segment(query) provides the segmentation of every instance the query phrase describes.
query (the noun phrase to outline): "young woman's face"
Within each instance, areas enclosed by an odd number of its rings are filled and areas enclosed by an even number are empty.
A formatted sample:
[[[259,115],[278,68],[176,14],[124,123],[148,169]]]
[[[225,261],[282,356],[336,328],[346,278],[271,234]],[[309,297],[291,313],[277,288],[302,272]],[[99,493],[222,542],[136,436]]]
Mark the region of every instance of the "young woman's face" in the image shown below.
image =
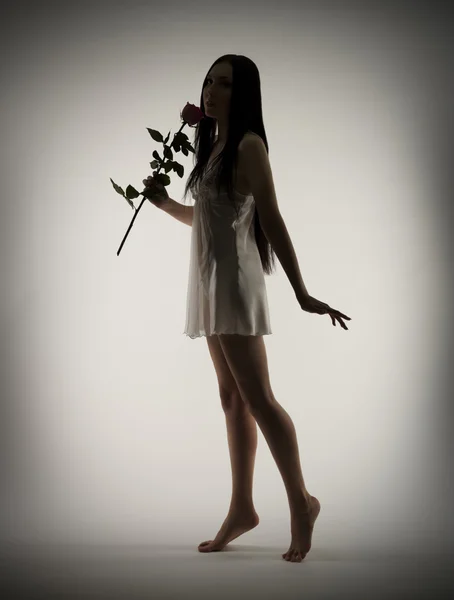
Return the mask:
[[[222,116],[228,114],[232,89],[232,66],[228,63],[217,63],[210,71],[207,76],[203,93],[205,112],[210,117]],[[213,106],[208,105],[209,100],[213,102]]]

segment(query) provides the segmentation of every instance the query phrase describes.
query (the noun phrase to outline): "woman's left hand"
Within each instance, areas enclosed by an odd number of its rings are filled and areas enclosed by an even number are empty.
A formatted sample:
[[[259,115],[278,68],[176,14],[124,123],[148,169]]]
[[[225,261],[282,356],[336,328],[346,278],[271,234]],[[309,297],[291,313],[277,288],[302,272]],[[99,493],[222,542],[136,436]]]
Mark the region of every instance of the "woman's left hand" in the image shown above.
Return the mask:
[[[324,303],[309,295],[305,295],[299,302],[302,309],[307,312],[319,314],[329,314],[332,321],[333,326],[336,326],[336,320],[338,320],[340,324],[344,329],[348,330],[348,328],[343,321],[343,319],[347,320],[351,320],[351,318],[337,310],[330,307],[328,304]]]

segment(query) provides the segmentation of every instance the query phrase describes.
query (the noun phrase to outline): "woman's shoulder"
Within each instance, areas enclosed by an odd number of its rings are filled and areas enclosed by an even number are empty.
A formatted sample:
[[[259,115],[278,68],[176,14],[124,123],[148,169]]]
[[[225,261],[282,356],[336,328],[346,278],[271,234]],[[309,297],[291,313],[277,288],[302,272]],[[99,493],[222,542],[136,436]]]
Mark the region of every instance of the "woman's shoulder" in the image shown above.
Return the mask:
[[[250,130],[249,130],[244,134],[243,139],[252,138],[257,138],[262,139],[259,135],[254,132],[253,132]]]
[[[243,146],[245,141],[249,140],[258,139],[263,141],[261,137],[257,134],[249,130],[244,134],[244,135],[239,145],[239,149],[241,150]]]

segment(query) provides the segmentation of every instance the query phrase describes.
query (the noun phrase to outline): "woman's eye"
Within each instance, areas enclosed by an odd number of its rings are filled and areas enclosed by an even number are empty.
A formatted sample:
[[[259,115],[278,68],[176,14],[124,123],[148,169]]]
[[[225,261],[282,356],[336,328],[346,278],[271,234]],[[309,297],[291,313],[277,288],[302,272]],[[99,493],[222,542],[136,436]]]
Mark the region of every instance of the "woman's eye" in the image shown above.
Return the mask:
[[[224,85],[229,86],[230,84],[226,82],[223,82]],[[211,80],[207,80],[207,84],[211,82]]]

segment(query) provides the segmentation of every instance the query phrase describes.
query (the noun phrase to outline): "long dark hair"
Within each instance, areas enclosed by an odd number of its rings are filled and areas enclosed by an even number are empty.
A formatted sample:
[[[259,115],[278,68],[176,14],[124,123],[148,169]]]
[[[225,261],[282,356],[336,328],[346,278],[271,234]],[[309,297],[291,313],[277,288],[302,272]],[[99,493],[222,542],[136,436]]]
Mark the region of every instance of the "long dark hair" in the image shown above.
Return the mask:
[[[264,127],[262,113],[262,106],[259,71],[254,62],[243,55],[226,54],[217,59],[212,65],[208,71],[216,64],[222,62],[227,62],[231,64],[232,68],[233,81],[230,108],[228,118],[228,134],[224,148],[216,158],[214,162],[221,164],[217,180],[218,191],[223,184],[230,200],[235,204],[233,197],[233,167],[236,166],[238,145],[246,132],[251,131],[260,136],[265,144],[268,153],[269,149]],[[199,181],[204,174],[213,147],[216,129],[215,119],[207,116],[196,125],[194,145],[195,155],[195,165],[186,182],[183,199],[185,200],[190,189],[197,186]],[[264,273],[270,276],[275,268],[275,254],[261,226],[257,209],[255,207],[254,222],[255,237]],[[205,76],[201,93],[200,108],[205,113],[203,90],[208,80]]]

